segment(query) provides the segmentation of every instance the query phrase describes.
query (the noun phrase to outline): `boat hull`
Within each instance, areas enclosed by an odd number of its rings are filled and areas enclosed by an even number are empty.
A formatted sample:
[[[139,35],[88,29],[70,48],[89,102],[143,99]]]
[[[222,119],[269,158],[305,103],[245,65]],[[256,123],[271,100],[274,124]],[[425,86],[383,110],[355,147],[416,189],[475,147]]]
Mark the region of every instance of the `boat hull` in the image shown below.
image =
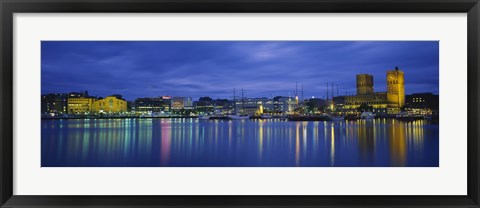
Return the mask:
[[[286,120],[291,121],[330,121],[333,120],[329,117],[325,116],[290,116],[286,118],[288,119]]]

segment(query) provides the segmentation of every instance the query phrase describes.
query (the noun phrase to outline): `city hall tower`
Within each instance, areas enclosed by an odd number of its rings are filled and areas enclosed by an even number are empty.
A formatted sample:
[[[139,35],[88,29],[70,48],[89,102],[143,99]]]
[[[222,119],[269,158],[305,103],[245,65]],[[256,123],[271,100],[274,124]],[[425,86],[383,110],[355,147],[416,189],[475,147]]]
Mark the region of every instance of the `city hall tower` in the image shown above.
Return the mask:
[[[357,74],[356,76],[357,94],[358,95],[374,93],[374,89],[373,76],[369,74]]]
[[[387,94],[393,95],[394,96],[389,96],[388,101],[389,99],[389,103],[395,103],[397,106],[399,108],[405,105],[405,91],[404,76],[404,72],[398,69],[400,68],[396,67],[395,68],[394,70],[388,70],[386,75],[388,76],[386,77],[387,83]]]

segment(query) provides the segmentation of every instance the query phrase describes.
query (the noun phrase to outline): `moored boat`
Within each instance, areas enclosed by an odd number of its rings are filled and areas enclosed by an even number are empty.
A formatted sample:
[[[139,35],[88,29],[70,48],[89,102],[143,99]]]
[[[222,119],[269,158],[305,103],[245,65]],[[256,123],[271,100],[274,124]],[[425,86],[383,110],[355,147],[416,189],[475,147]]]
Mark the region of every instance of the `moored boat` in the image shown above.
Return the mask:
[[[250,119],[269,119],[274,118],[270,115],[254,115],[250,116]]]
[[[361,119],[373,119],[375,118],[375,114],[374,114],[371,112],[362,112],[360,116]]]
[[[218,115],[214,116],[210,116],[209,119],[210,120],[226,120],[230,119],[226,116]]]
[[[297,115],[295,116],[287,116],[288,121],[331,121],[332,119],[331,117],[323,115],[313,115],[301,116]]]
[[[247,115],[244,115],[234,114],[232,115],[227,115],[228,118],[234,120],[239,120],[247,119],[251,118]]]
[[[197,119],[204,120],[209,120],[211,116],[206,115],[202,115],[197,117],[199,118]]]
[[[401,113],[397,115],[396,114],[396,118],[397,120],[410,121],[424,119],[424,116],[422,115],[416,115],[410,114],[403,112]]]

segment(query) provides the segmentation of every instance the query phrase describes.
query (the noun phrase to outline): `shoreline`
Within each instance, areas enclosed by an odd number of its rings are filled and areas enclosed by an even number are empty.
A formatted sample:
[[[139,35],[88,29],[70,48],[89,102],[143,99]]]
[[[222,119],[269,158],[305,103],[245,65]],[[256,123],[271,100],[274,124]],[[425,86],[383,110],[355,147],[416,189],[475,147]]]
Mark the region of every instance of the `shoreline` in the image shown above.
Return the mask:
[[[204,120],[199,118],[196,116],[150,116],[146,117],[132,116],[123,116],[119,117],[42,117],[41,120],[61,120],[65,119],[66,120],[81,120],[90,119],[94,120],[99,119],[99,120],[110,119],[178,119],[176,118],[183,119],[193,119]],[[346,119],[343,121],[352,120],[365,120],[388,119],[393,119],[406,122],[417,120],[427,120],[432,121],[438,123],[438,118],[434,119],[406,119],[391,117],[378,117],[380,118],[368,119]],[[321,120],[301,119],[276,118],[250,118],[244,120],[273,120],[278,119],[285,120],[291,122],[315,121],[319,121]],[[211,121],[218,120],[237,120],[235,119],[206,119]],[[320,121],[333,122],[337,122],[341,120],[322,120]]]
[[[162,118],[197,118],[197,116],[150,116],[146,117],[134,116],[120,116],[116,117],[41,117],[42,120],[52,120],[71,119],[143,119]]]

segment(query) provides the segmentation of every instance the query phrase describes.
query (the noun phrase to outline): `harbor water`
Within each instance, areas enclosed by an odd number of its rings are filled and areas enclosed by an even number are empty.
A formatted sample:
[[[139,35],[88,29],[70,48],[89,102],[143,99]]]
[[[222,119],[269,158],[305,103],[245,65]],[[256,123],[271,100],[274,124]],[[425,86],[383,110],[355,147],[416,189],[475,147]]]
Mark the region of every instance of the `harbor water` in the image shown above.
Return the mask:
[[[194,118],[125,118],[121,119],[61,119],[41,120],[41,167],[393,167],[439,167],[439,124],[428,120],[402,121],[395,119],[376,119],[345,121],[289,121],[278,119],[212,120],[201,120]]]

